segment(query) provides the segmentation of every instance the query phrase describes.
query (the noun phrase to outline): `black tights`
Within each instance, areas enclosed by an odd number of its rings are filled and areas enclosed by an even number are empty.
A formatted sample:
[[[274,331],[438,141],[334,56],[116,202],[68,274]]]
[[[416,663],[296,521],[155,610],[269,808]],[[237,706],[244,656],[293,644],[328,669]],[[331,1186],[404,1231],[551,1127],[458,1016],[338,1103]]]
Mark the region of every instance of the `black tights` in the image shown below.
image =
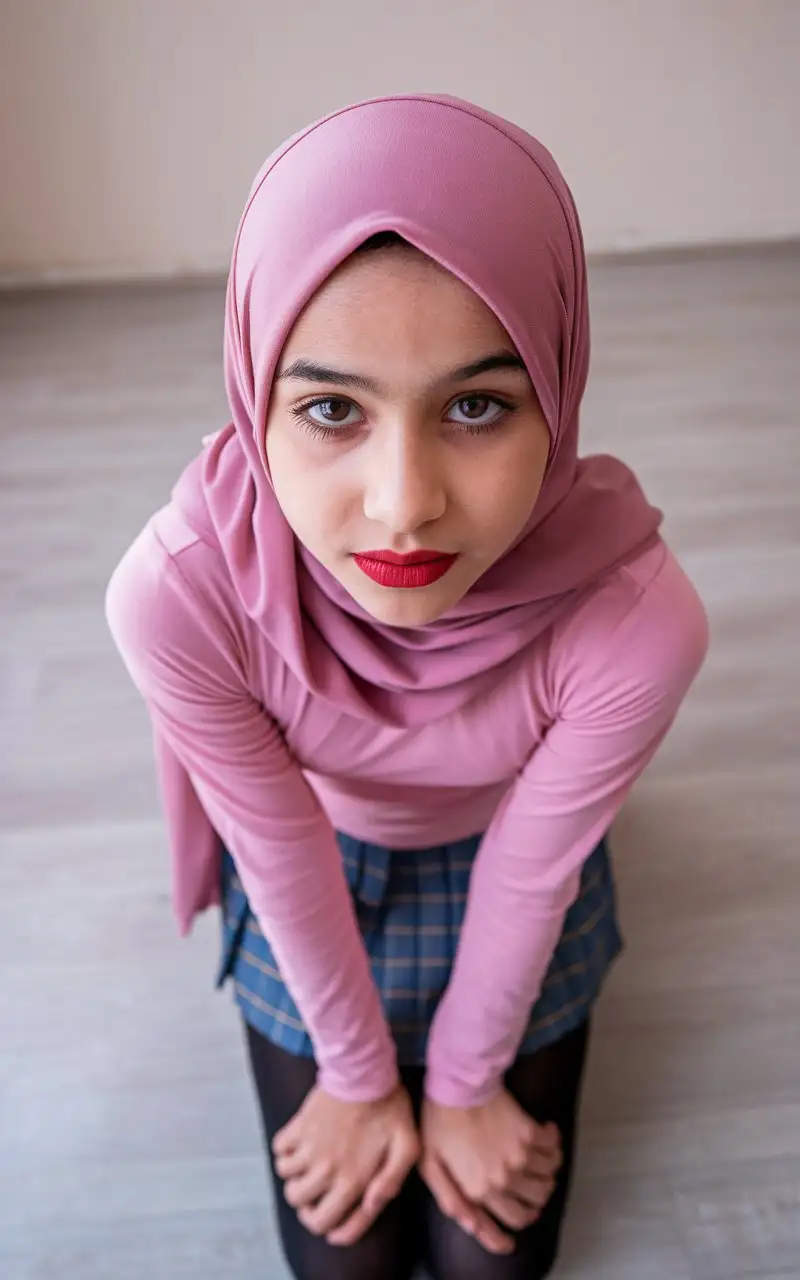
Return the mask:
[[[492,1255],[441,1213],[416,1172],[409,1177],[401,1194],[388,1206],[364,1237],[352,1247],[334,1247],[305,1229],[283,1196],[281,1180],[273,1173],[283,1249],[296,1280],[411,1280],[416,1266],[423,1261],[434,1280],[543,1280],[554,1264],[569,1189],[577,1112],[589,1030],[587,1023],[536,1053],[519,1057],[506,1077],[507,1087],[523,1108],[541,1124],[552,1119],[560,1129],[565,1157],[553,1196],[536,1223],[516,1235],[516,1250],[510,1255]],[[247,1044],[268,1152],[275,1133],[295,1115],[316,1080],[314,1061],[288,1054],[247,1025]],[[402,1076],[418,1117],[422,1098],[424,1070],[420,1067],[403,1067]]]

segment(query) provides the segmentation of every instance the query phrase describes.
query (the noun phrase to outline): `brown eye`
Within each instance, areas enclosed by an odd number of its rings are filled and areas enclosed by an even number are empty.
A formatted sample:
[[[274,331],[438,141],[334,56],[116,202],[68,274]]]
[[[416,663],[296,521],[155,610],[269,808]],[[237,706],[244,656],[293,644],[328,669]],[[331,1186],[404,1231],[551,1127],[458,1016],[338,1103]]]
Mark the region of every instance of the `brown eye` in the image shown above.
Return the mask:
[[[358,425],[361,416],[360,411],[352,401],[337,397],[325,397],[302,405],[292,410],[293,415],[307,427],[312,433],[333,435],[345,429]]]
[[[337,399],[327,399],[329,400],[319,401],[312,407],[321,411],[321,415],[325,421],[336,425],[340,425],[345,422],[352,407],[348,401]]]
[[[451,422],[465,429],[479,432],[491,430],[495,426],[513,409],[512,405],[495,397],[475,394],[461,397],[451,405],[448,415]],[[453,417],[453,413],[460,416]]]
[[[482,396],[474,396],[459,400],[458,405],[465,417],[470,419],[482,417],[490,403],[489,398]]]

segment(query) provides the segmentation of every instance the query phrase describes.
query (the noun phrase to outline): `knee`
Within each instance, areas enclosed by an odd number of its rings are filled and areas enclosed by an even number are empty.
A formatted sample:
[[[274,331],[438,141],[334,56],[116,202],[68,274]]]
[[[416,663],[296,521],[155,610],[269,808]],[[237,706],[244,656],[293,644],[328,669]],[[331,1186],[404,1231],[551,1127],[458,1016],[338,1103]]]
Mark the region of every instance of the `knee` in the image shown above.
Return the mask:
[[[432,1245],[431,1256],[428,1263],[431,1280],[542,1280],[551,1275],[557,1259],[557,1248],[551,1241],[535,1244],[523,1234],[514,1252],[506,1255],[490,1254],[476,1241],[462,1232],[454,1223],[452,1229],[440,1232]]]
[[[287,1256],[293,1280],[377,1280],[381,1273],[373,1264],[357,1254],[352,1249],[348,1249],[323,1257],[320,1251],[305,1250],[299,1255]]]
[[[309,1238],[285,1250],[293,1280],[411,1280],[413,1269],[412,1263],[403,1261],[397,1249],[390,1252],[382,1241],[366,1239],[350,1247],[336,1247],[327,1245],[323,1239]]]

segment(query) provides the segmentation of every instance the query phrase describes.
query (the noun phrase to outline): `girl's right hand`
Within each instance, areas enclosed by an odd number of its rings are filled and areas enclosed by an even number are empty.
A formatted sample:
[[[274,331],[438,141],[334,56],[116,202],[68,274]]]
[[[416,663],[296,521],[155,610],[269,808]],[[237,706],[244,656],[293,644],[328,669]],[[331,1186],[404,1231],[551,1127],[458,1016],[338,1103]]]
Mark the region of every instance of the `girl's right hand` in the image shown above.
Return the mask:
[[[408,1093],[400,1084],[388,1097],[375,1102],[348,1102],[337,1099],[315,1085],[292,1120],[273,1137],[272,1149],[276,1173],[284,1182],[284,1195],[306,1229],[336,1245],[351,1245],[361,1238],[386,1205],[398,1194],[420,1155],[420,1144]]]

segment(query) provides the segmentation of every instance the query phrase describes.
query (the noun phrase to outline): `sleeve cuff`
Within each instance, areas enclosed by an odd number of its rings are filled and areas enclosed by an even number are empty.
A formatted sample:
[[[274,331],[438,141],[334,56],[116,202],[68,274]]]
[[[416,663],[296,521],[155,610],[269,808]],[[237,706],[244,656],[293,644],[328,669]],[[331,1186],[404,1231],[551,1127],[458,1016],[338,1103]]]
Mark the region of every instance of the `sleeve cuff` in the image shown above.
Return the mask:
[[[398,1085],[400,1078],[396,1060],[390,1059],[368,1072],[360,1071],[356,1077],[344,1073],[339,1069],[321,1065],[318,1072],[317,1083],[329,1095],[342,1101],[355,1102],[376,1102],[388,1097]]]
[[[496,1078],[481,1084],[471,1084],[454,1078],[447,1073],[436,1069],[428,1069],[425,1080],[425,1097],[441,1106],[462,1109],[476,1108],[485,1105],[500,1093],[504,1086],[503,1077]]]

